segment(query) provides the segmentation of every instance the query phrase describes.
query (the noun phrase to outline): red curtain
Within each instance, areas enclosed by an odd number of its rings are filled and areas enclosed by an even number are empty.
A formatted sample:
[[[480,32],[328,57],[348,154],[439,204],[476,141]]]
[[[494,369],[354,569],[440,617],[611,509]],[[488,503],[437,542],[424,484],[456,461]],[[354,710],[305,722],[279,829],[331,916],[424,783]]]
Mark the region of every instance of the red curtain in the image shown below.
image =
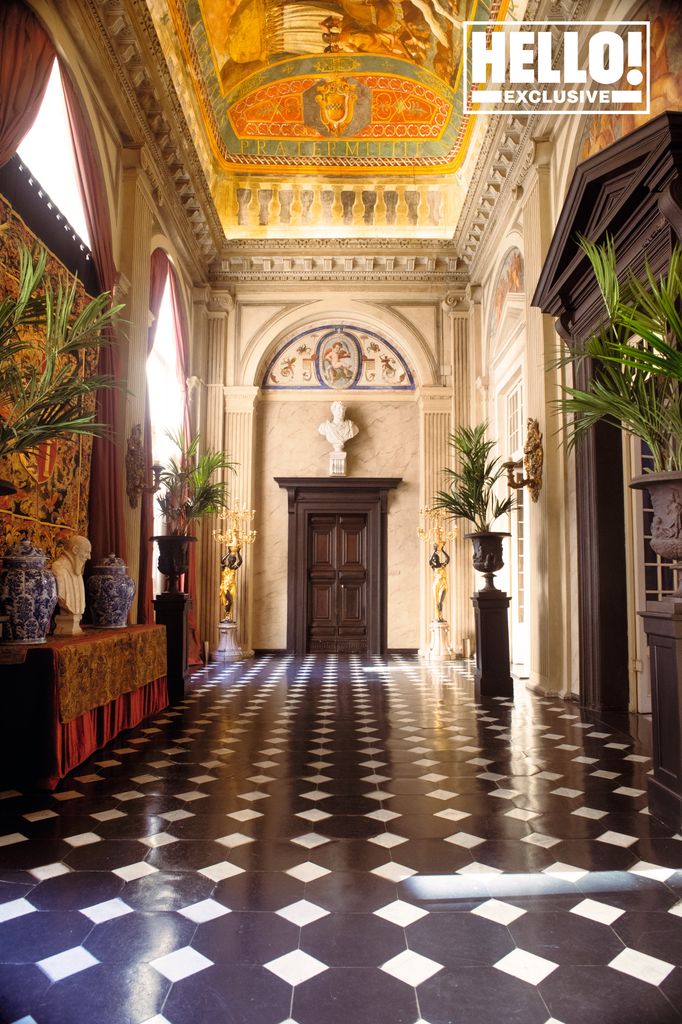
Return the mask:
[[[183,305],[175,272],[171,265],[169,276],[170,290],[176,338],[176,365],[178,381],[182,390],[184,402],[183,421],[183,430],[186,438],[191,437],[191,429],[187,381],[189,342],[189,333]],[[194,607],[196,591],[196,557],[193,545],[191,543],[189,557],[189,571],[184,581],[184,589],[192,598],[188,621],[189,627],[189,664],[194,665],[201,664],[200,649],[200,640]]]
[[[144,492],[141,497],[141,522],[138,602],[138,623],[154,624],[153,593],[153,543],[150,539],[153,533],[154,495]],[[147,346],[147,357],[151,352],[155,339],[160,308],[169,272],[169,261],[166,253],[161,249],[156,249],[152,254],[150,264],[150,279],[149,308],[153,319],[148,331]],[[152,439],[148,390],[145,399],[144,448],[145,465],[146,469],[145,478],[151,481],[152,473]]]
[[[91,466],[89,517],[89,534],[95,560],[113,552],[124,559],[126,554],[123,501],[124,493],[120,460],[117,449],[117,438],[123,435],[123,391],[119,389],[99,391],[97,402],[97,420],[110,428],[106,436],[94,439]],[[117,278],[113,252],[112,234],[102,169],[82,103],[68,72],[60,62],[60,69],[72,137],[80,190],[84,208],[92,255],[102,290],[112,292]],[[110,332],[110,341],[100,349],[98,370],[120,381],[119,357],[114,333]]]
[[[31,10],[18,0],[4,0],[0,5],[0,166],[4,165],[14,154],[35,120],[46,89],[55,55],[54,46],[40,23]]]

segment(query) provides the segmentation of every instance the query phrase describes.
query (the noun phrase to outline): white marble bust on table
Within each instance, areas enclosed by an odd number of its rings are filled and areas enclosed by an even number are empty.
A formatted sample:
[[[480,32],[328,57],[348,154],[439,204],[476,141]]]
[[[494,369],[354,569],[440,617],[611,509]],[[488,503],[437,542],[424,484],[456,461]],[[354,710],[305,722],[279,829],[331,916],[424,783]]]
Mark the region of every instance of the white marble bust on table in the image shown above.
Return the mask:
[[[57,588],[59,613],[56,619],[55,635],[76,635],[81,633],[80,621],[85,608],[85,591],[83,577],[85,564],[91,555],[91,545],[89,539],[75,534],[66,543],[63,554],[54,560],[52,569],[57,581]]]

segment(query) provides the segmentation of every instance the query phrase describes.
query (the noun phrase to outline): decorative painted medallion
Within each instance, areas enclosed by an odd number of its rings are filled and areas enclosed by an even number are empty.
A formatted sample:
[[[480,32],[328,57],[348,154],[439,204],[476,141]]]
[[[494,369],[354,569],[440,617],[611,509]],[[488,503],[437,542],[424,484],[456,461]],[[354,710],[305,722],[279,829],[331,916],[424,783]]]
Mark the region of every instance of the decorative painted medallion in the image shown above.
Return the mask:
[[[327,324],[296,333],[280,347],[268,366],[262,382],[263,389],[402,390],[414,390],[414,378],[404,359],[392,344],[375,332],[354,326],[341,324]]]

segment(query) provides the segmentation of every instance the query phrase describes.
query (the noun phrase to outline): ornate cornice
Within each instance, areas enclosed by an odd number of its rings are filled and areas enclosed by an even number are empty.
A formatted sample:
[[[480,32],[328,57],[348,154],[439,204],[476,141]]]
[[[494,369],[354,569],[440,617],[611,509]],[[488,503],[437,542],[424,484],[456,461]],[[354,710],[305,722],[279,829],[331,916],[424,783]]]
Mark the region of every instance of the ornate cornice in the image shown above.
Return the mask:
[[[210,268],[211,283],[217,286],[238,282],[304,282],[308,281],[353,283],[428,282],[441,285],[453,285],[466,283],[467,273],[451,240],[417,241],[406,239],[346,239],[311,240],[267,239],[231,242]]]
[[[174,208],[179,215],[177,219],[189,249],[205,264],[213,258],[223,242],[223,233],[204,173],[190,133],[147,8],[143,0],[81,0],[92,22],[92,31],[100,40],[135,122],[139,141],[144,142],[148,152],[145,168],[153,188],[156,203]]]

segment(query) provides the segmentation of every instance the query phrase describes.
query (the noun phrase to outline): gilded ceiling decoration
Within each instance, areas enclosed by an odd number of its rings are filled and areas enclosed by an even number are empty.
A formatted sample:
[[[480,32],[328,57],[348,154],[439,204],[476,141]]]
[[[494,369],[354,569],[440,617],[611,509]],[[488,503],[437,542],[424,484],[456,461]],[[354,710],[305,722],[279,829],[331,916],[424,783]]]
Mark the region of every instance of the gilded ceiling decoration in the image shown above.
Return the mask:
[[[463,157],[470,121],[462,115],[461,64],[464,19],[483,20],[502,16],[507,3],[474,1],[465,11],[465,0],[167,0],[212,148],[225,167],[254,170],[342,168],[361,173],[369,169],[430,172],[437,168],[455,169]]]
[[[343,235],[359,237],[380,233],[396,236],[447,237],[460,208],[467,182],[455,177],[478,137],[474,117],[463,115],[462,74],[463,21],[503,20],[510,0],[146,0],[187,118],[197,129],[194,141],[202,158],[227,237]]]

